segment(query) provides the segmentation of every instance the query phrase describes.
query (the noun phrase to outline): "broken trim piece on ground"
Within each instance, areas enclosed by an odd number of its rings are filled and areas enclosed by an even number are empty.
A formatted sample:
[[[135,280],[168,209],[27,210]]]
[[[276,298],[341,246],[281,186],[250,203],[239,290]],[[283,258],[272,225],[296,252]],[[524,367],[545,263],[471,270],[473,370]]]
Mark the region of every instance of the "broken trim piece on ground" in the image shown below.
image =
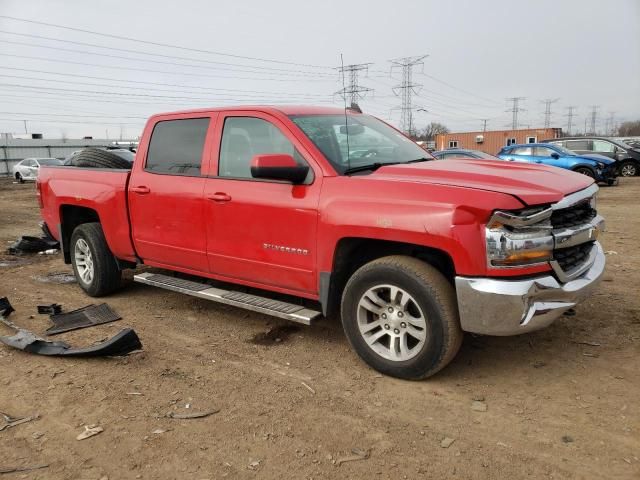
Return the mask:
[[[0,336],[0,342],[8,346],[30,353],[51,356],[71,356],[80,357],[103,356],[121,356],[143,348],[139,338],[133,329],[128,328],[121,331],[112,338],[98,344],[84,348],[75,348],[64,342],[54,342],[46,340],[27,330],[20,328],[6,318],[14,310],[6,297],[0,299],[0,321],[18,333],[11,336]]]
[[[103,303],[99,305],[92,304],[69,312],[63,313],[58,312],[49,316],[54,325],[46,330],[46,335],[54,335],[78,329],[86,328],[119,320],[122,318],[107,303]]]

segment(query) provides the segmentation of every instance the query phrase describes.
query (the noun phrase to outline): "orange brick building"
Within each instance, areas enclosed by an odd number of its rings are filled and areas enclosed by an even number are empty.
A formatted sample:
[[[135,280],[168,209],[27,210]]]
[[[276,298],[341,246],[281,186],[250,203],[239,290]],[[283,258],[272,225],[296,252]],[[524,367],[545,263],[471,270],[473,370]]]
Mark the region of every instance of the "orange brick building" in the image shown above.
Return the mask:
[[[562,137],[562,128],[541,128],[539,129],[526,129],[510,130],[470,132],[439,134],[436,136],[435,145],[436,150],[443,150],[449,148],[458,148],[478,150],[495,155],[502,147],[517,143],[515,144],[535,143],[547,139]]]

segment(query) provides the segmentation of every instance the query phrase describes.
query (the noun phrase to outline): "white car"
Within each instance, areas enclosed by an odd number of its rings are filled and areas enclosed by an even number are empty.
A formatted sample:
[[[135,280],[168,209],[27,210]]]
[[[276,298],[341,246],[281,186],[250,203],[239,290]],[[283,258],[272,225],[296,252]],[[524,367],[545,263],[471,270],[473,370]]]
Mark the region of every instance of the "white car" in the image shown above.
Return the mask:
[[[55,166],[64,165],[61,160],[54,158],[26,158],[13,167],[13,175],[18,182],[23,183],[27,180],[36,180],[39,171],[40,165]]]

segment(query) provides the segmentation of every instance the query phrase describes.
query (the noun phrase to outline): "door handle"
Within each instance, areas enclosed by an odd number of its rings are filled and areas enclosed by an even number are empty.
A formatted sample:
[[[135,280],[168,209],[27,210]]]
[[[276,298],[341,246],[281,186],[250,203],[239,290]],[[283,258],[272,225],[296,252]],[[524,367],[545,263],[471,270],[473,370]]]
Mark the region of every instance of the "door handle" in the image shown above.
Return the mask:
[[[221,192],[217,192],[207,197],[209,198],[207,199],[217,202],[227,202],[231,200],[232,198],[231,196],[225,193]]]
[[[136,187],[131,187],[130,190],[135,193],[140,194],[146,194],[150,193],[150,189],[146,186],[138,186]]]

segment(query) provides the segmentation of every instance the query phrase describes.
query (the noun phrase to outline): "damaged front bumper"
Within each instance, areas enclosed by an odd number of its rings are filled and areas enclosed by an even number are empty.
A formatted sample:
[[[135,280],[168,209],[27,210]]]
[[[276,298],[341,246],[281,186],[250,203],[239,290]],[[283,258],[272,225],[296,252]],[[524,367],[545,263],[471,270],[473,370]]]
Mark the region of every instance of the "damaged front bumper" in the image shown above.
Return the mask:
[[[515,335],[541,329],[549,325],[566,311],[590,295],[603,276],[605,264],[605,256],[600,243],[594,242],[594,261],[585,272],[566,283],[560,283],[554,276],[550,275],[521,280],[506,280],[491,278],[456,277],[455,281],[461,325],[462,330],[469,332],[488,335],[505,336]]]

